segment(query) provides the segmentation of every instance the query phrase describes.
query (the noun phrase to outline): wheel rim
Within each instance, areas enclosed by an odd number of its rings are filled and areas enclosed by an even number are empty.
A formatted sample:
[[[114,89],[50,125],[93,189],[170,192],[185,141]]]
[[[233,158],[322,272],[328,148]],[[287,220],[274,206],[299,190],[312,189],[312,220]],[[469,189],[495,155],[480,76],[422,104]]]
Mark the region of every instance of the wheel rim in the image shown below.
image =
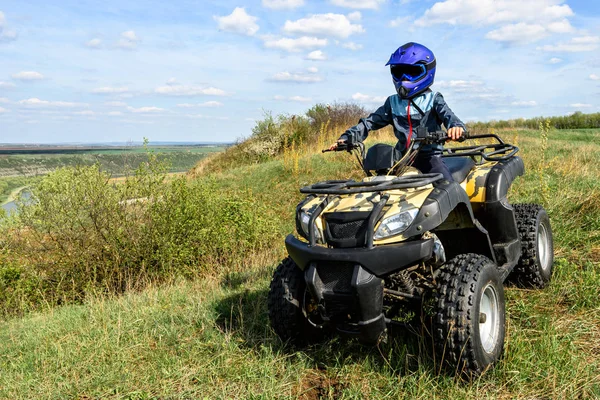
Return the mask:
[[[488,353],[492,353],[496,347],[496,343],[499,335],[499,325],[500,321],[499,314],[498,297],[495,288],[490,284],[488,284],[483,291],[480,303],[480,312],[479,329],[480,339],[484,350]]]
[[[538,228],[538,237],[537,241],[538,249],[538,254],[541,266],[544,271],[547,271],[550,266],[549,264],[550,256],[550,248],[548,232],[544,224],[540,224]]]

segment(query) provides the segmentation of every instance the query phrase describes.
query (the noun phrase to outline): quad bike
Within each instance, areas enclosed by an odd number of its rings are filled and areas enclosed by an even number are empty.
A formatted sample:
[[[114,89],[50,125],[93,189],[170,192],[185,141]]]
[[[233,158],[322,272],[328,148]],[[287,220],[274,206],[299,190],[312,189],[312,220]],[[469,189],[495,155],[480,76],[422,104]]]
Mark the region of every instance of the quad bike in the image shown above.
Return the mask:
[[[478,135],[460,139],[474,141],[474,145],[444,149],[442,156],[455,182],[446,181],[441,174],[420,172],[410,165],[424,144],[444,143],[448,138],[444,132],[418,132],[401,161],[394,163],[394,147],[377,143],[365,154],[363,143],[346,143],[335,150],[354,152],[367,177],[360,181],[328,181],[301,188],[307,196],[296,208],[296,228],[300,239],[291,234],[286,237],[285,242],[289,256],[275,269],[268,296],[269,318],[274,331],[285,341],[297,346],[310,344],[333,332],[351,335],[368,344],[376,344],[386,339],[389,328],[400,325],[399,315],[407,309],[417,310],[429,301],[436,360],[465,377],[478,376],[499,359],[503,351],[505,332],[505,302],[503,282],[508,279],[523,287],[543,288],[550,281],[553,267],[553,237],[548,215],[542,206],[533,204],[509,204],[507,193],[514,179],[524,173],[524,165],[517,148],[493,134]],[[478,144],[482,139],[492,144]]]

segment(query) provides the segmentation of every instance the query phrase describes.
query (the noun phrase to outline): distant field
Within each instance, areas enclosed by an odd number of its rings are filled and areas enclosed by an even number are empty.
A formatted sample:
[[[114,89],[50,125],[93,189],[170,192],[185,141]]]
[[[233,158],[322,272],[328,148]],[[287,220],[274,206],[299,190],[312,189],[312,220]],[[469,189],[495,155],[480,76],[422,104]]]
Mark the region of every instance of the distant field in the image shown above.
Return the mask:
[[[169,172],[183,172],[189,170],[200,160],[212,153],[223,151],[226,147],[214,145],[209,146],[191,145],[179,146],[175,145],[153,146],[146,148],[142,146],[91,146],[87,147],[77,146],[10,146],[0,146],[0,205],[9,200],[10,195],[15,189],[32,184],[40,177],[58,168],[68,166],[79,166],[99,164],[103,170],[108,172],[115,177],[127,175],[133,171],[143,162],[147,160],[147,151],[152,153],[170,164]]]

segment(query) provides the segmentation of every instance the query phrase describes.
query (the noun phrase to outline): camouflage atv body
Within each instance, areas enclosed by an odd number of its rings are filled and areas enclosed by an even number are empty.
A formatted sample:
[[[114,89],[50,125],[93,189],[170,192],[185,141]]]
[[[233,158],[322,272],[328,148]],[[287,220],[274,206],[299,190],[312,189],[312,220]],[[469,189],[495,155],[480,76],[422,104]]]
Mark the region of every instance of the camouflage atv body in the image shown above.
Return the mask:
[[[545,211],[539,206],[512,206],[507,199],[507,193],[515,178],[524,173],[524,164],[516,154],[518,148],[506,144],[494,134],[475,137],[497,139],[497,144],[464,147],[446,151],[444,159],[455,182],[445,181],[440,174],[423,174],[405,165],[397,176],[389,173],[398,171],[389,155],[391,146],[374,145],[361,163],[365,172],[378,171],[378,175],[366,177],[363,181],[328,181],[300,189],[308,195],[298,206],[296,212],[297,237],[289,234],[285,241],[289,257],[276,269],[269,298],[269,309],[272,326],[282,339],[299,344],[307,343],[333,331],[357,337],[363,342],[373,344],[385,338],[399,308],[409,306],[418,307],[425,298],[435,298],[434,337],[445,363],[467,375],[477,375],[499,358],[503,350],[504,334],[504,296],[502,284],[510,275],[523,285],[540,287],[549,281],[552,267],[552,241],[550,224]],[[523,235],[534,229],[534,238]],[[534,257],[528,254],[533,242]]]

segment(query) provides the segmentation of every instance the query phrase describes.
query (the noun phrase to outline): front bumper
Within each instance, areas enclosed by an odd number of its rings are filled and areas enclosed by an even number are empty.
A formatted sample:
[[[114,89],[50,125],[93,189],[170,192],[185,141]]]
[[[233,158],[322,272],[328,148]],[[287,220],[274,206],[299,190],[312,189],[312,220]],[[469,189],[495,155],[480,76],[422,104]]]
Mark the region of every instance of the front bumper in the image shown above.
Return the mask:
[[[323,263],[332,262],[338,262],[358,264],[374,275],[382,277],[429,259],[432,255],[434,243],[433,239],[417,240],[388,245],[382,245],[371,248],[329,248],[317,245],[311,247],[309,244],[301,241],[291,234],[286,237],[285,242],[288,253],[303,272],[311,262]]]
[[[358,337],[364,343],[375,344],[381,339],[386,329],[386,319],[383,313],[384,277],[426,259],[430,258],[433,250],[433,239],[420,240],[370,248],[328,248],[321,246],[312,246],[297,239],[292,234],[286,238],[286,247],[290,256],[303,271],[307,287],[318,306],[321,317],[337,328],[340,332]]]

